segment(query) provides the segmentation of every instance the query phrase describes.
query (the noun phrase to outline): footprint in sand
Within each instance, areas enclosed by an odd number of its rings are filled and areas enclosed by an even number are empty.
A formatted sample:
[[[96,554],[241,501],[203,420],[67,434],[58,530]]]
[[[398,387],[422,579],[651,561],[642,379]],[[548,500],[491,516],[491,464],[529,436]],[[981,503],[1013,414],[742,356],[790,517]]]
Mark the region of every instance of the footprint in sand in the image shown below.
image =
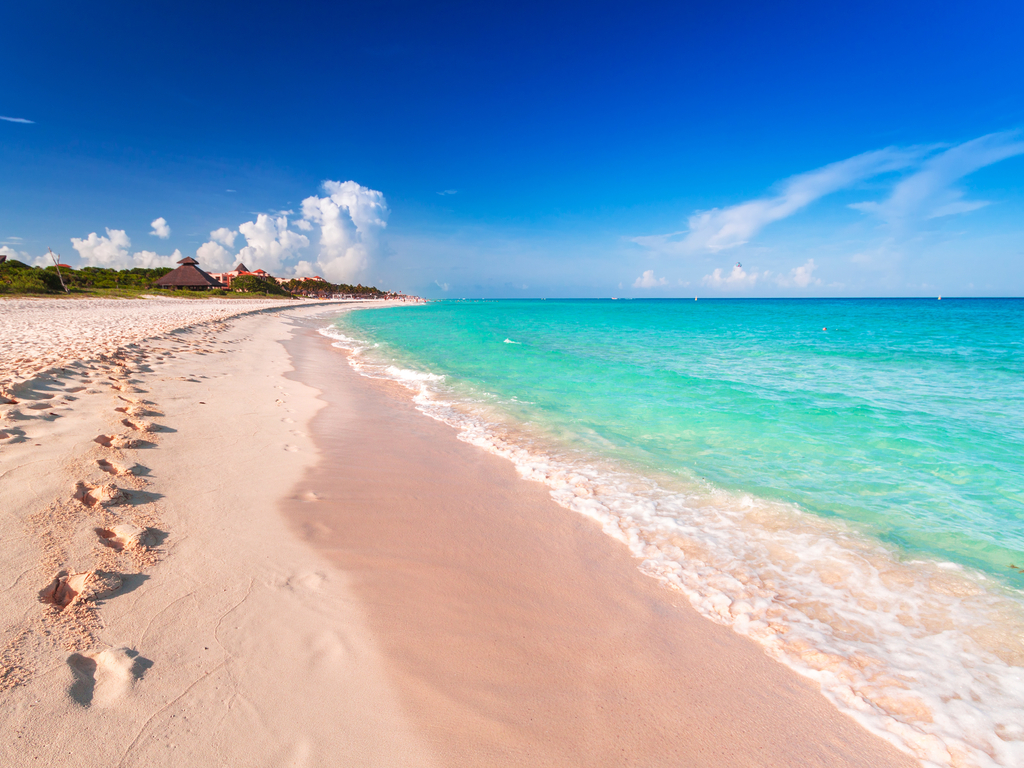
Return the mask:
[[[96,462],[98,467],[103,471],[109,474],[117,476],[129,475],[129,476],[134,474],[133,469],[116,462],[112,462],[104,459],[101,459]]]
[[[295,423],[293,419],[287,417],[282,419],[283,424],[284,423],[289,424]]]
[[[128,495],[122,490],[112,483],[96,485],[82,481],[77,481],[73,493],[73,498],[81,502],[88,507],[102,506],[107,507],[128,503]]]
[[[134,417],[140,417],[157,414],[157,412],[147,408],[144,404],[137,402],[133,402],[126,406],[115,408],[115,411]]]
[[[142,442],[127,435],[119,434],[117,435],[100,435],[95,438],[94,441],[105,447],[120,449],[138,448]]]
[[[73,681],[68,688],[68,694],[78,705],[104,707],[112,705],[129,693],[135,683],[145,675],[154,662],[140,656],[137,651],[122,647],[74,654],[68,657],[67,662]]]
[[[151,432],[155,431],[155,426],[150,422],[140,419],[126,418],[121,421],[122,425],[140,432]]]
[[[91,601],[110,596],[121,588],[123,581],[118,573],[94,570],[77,573],[61,571],[54,577],[52,581],[39,592],[39,601],[56,606],[60,611],[75,602]]]
[[[103,545],[114,549],[119,552],[127,549],[146,548],[152,546],[155,542],[155,537],[150,530],[130,523],[123,523],[114,526],[110,529],[96,528],[94,530]]]
[[[296,452],[300,449],[297,447],[293,445],[287,444],[284,446],[284,450],[288,452]]]

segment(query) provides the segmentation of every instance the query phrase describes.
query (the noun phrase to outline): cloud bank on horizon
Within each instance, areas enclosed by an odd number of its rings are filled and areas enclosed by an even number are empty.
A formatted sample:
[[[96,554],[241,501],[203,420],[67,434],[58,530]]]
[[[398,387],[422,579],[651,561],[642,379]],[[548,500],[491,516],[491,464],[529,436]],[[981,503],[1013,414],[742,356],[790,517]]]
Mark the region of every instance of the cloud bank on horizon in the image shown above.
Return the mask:
[[[778,193],[724,208],[696,212],[689,217],[687,229],[666,234],[634,237],[631,241],[656,254],[672,256],[712,255],[748,244],[767,226],[797,214],[824,197],[891,174],[902,174],[890,182],[887,195],[879,200],[852,203],[847,207],[873,217],[887,228],[886,248],[891,251],[899,240],[916,236],[916,225],[938,218],[968,213],[989,205],[989,200],[969,200],[958,184],[965,177],[989,165],[1024,153],[1020,130],[988,134],[954,146],[942,145],[891,147],[867,152],[779,182]],[[824,283],[811,275],[816,267],[813,258],[786,275],[744,270],[740,264],[726,272],[720,267],[704,277],[701,284],[719,290],[742,290],[769,283],[785,288],[818,286]],[[647,271],[633,286],[650,289],[662,285],[645,278]]]
[[[386,252],[383,235],[390,212],[384,194],[350,181],[341,182],[328,180],[322,183],[323,196],[312,195],[302,201],[301,215],[295,219],[292,211],[256,215],[256,220],[239,223],[236,228],[221,227],[210,232],[209,239],[196,249],[196,258],[206,271],[223,271],[242,261],[251,269],[262,269],[277,276],[298,276],[318,274],[333,282],[350,283],[358,280],[375,260]],[[131,240],[125,230],[106,228],[106,236],[93,232],[84,238],[70,238],[84,265],[114,268],[174,266],[183,256],[177,248],[169,256],[146,250],[131,252]],[[163,216],[151,222],[150,234],[164,240],[170,237],[171,227]],[[310,253],[311,239],[319,234],[317,253]],[[240,236],[245,243],[235,251],[236,241]]]

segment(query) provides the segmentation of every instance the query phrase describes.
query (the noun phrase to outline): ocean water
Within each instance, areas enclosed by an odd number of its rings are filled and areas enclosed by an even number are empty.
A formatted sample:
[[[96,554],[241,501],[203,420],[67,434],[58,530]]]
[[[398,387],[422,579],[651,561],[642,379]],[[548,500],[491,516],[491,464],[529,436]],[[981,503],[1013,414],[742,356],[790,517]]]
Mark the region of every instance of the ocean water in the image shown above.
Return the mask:
[[[323,331],[351,353],[352,364],[364,374],[405,381],[423,413],[450,423],[462,438],[514,461],[523,477],[548,484],[556,502],[599,521],[606,532],[630,546],[644,572],[685,593],[698,611],[760,642],[770,654],[821,684],[823,694],[870,729],[929,764],[1024,766],[1024,299],[877,300],[582,300],[441,302],[393,310],[348,312]]]

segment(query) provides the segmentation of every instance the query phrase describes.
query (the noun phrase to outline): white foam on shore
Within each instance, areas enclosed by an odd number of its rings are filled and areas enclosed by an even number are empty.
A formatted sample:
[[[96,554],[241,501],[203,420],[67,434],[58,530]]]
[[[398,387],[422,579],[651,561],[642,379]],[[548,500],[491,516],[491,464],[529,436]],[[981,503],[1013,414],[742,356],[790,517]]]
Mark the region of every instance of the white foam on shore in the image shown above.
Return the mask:
[[[1024,766],[1024,601],[983,576],[947,562],[899,562],[895,553],[837,521],[825,520],[788,505],[697,484],[690,487],[671,479],[659,481],[536,439],[477,404],[454,402],[441,377],[372,361],[361,354],[369,346],[330,327],[320,331],[349,352],[351,365],[363,375],[400,381],[409,388],[420,411],[457,429],[461,439],[512,461],[522,477],[545,483],[558,504],[598,521],[605,532],[630,548],[644,572],[686,595],[697,612],[757,641],[770,655],[820,684],[823,694],[859,723],[930,766]]]

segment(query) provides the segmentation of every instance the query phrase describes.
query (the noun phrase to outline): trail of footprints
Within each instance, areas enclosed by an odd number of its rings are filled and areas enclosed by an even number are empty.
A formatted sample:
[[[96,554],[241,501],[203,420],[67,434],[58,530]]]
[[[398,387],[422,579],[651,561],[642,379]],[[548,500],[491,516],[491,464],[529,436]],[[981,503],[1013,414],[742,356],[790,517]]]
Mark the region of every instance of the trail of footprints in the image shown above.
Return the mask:
[[[104,601],[128,592],[150,577],[144,572],[159,562],[167,533],[162,529],[147,470],[124,452],[157,447],[161,427],[151,419],[162,415],[157,404],[145,399],[139,376],[154,373],[152,366],[184,354],[210,354],[228,351],[214,347],[228,343],[214,338],[227,324],[216,322],[164,335],[146,351],[136,344],[94,361],[79,361],[33,378],[30,387],[0,383],[0,408],[11,405],[0,413],[0,446],[29,441],[32,421],[57,419],[79,393],[98,394],[107,386],[118,396],[112,422],[119,425],[111,434],[98,434],[91,449],[69,467],[80,477],[67,497],[55,499],[45,510],[28,518],[27,526],[40,551],[41,586],[37,596],[44,610],[0,646],[0,692],[26,682],[36,673],[29,660],[44,649],[70,651],[67,661],[71,682],[67,694],[81,706],[108,706],[128,692],[153,664],[131,648],[97,648],[101,626],[99,611]],[[71,563],[86,564],[78,571]]]

